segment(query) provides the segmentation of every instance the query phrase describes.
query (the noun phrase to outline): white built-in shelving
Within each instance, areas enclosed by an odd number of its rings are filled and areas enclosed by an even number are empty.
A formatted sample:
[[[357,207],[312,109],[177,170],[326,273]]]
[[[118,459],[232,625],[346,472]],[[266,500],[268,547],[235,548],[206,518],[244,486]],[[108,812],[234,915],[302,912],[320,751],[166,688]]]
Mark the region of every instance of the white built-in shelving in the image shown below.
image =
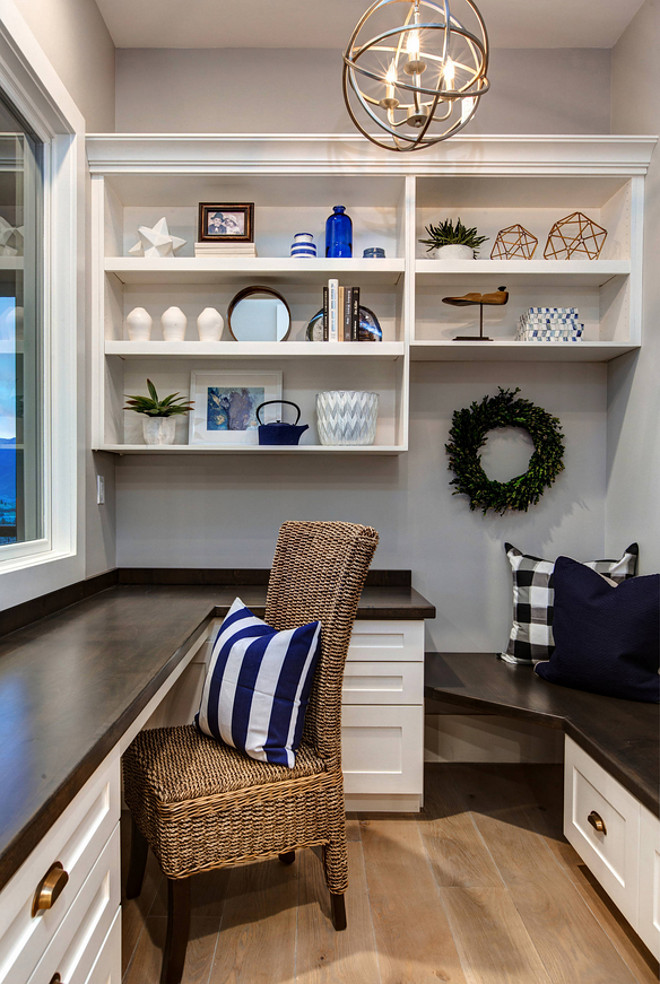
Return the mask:
[[[416,156],[387,154],[358,137],[111,134],[88,137],[92,190],[94,389],[93,448],[121,454],[396,454],[407,450],[410,362],[607,362],[642,345],[641,316],[643,180],[656,139],[649,137],[458,137]],[[191,370],[277,370],[283,373],[283,398],[297,402],[309,427],[299,446],[287,448],[188,445],[186,418],[177,421],[177,444],[162,449],[142,445],[138,415],[123,410],[125,394],[143,391],[147,375],[160,387],[189,393]],[[260,284],[274,287],[285,296],[293,314],[289,339],[279,343],[237,343],[225,332],[220,343],[197,342],[195,316],[209,304],[225,314],[232,296],[243,287]],[[353,448],[320,446],[315,427],[315,393],[325,389],[369,389],[381,395],[375,445]],[[322,285],[331,277],[361,288],[361,302],[375,311],[383,329],[383,343],[313,343],[305,340],[306,323],[320,309]],[[257,257],[193,257],[199,201],[254,202]],[[545,260],[542,253],[552,223],[577,209],[609,230],[599,259]],[[517,321],[530,305],[577,306],[585,326],[584,339],[576,343],[524,343],[516,340]],[[334,203],[345,204],[354,224],[354,258],[292,260],[288,250],[295,231],[311,231],[321,246],[326,216]],[[420,242],[427,224],[451,215],[490,238],[475,261],[458,263],[429,259]],[[153,225],[161,216],[186,244],[176,257],[153,259],[127,256],[140,225]],[[485,308],[484,327],[491,342],[453,342],[454,335],[477,334],[478,308],[445,306],[441,298],[471,291],[485,292],[505,285],[511,295],[507,306]],[[540,240],[533,260],[494,260],[487,257],[499,229],[519,222]],[[176,344],[161,341],[159,315],[173,303],[185,310],[189,325],[186,341]],[[125,335],[125,317],[134,306],[145,306],[154,319],[154,341],[132,344]],[[383,246],[386,260],[362,259],[365,246]]]

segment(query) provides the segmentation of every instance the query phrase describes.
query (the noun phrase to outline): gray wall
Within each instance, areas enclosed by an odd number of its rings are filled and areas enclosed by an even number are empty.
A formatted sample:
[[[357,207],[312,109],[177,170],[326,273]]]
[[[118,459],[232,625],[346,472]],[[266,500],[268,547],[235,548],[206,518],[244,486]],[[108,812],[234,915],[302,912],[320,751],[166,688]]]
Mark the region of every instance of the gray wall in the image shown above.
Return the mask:
[[[650,573],[660,570],[660,519],[658,507],[658,490],[660,486],[660,337],[657,324],[660,313],[660,279],[658,275],[660,260],[660,153],[656,147],[646,183],[644,280],[643,297],[643,348],[639,355],[618,359],[610,368],[608,386],[609,422],[608,445],[607,538],[610,543],[618,541],[622,530],[635,530],[640,536],[640,559],[643,572]],[[612,126],[616,133],[660,133],[660,58],[660,0],[647,0],[613,50],[612,67]]]
[[[134,132],[346,132],[352,129],[341,94],[341,61],[339,53],[327,50],[229,49],[216,50],[146,49],[117,50],[116,130]],[[483,99],[476,116],[466,133],[605,133],[609,131],[610,96],[609,51],[594,49],[494,50],[491,61],[492,90]]]

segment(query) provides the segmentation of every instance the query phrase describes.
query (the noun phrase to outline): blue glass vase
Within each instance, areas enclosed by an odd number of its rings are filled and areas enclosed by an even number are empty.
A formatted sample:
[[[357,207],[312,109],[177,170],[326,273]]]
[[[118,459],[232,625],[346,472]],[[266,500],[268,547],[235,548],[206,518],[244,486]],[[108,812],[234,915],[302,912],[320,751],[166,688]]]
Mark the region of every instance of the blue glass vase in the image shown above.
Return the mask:
[[[333,214],[329,216],[326,222],[326,246],[325,253],[326,257],[352,257],[352,222],[350,218],[345,212],[345,206],[338,205],[333,207]]]

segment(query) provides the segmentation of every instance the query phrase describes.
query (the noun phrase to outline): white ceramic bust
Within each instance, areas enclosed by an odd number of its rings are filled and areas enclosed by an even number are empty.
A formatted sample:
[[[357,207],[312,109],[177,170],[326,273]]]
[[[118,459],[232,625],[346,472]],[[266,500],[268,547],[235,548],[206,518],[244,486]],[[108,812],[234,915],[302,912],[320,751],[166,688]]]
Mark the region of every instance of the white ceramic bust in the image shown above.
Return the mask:
[[[161,315],[161,322],[163,333],[163,337],[165,341],[174,342],[183,341],[185,337],[187,325],[187,319],[184,313],[179,307],[171,306]]]
[[[153,322],[151,317],[145,308],[141,307],[136,307],[130,311],[126,318],[126,322],[128,335],[130,341],[135,342],[149,341]]]
[[[224,319],[220,313],[213,307],[205,307],[197,319],[197,324],[200,341],[211,342],[220,340],[224,324]]]

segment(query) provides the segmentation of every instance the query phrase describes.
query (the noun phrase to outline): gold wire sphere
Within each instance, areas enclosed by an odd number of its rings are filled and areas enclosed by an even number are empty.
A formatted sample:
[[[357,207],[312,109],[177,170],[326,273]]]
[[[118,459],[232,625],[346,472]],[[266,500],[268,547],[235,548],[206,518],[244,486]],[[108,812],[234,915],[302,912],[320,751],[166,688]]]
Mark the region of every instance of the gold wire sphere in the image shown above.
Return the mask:
[[[359,19],[344,53],[342,82],[344,99],[352,121],[365,137],[384,149],[403,151],[422,149],[447,138],[464,128],[474,115],[481,97],[488,89],[488,37],[482,17],[472,0],[452,0],[452,8],[458,6],[468,17],[460,22],[452,12],[449,0],[376,0]],[[368,132],[373,123],[383,132]],[[408,9],[402,17],[402,6]]]

